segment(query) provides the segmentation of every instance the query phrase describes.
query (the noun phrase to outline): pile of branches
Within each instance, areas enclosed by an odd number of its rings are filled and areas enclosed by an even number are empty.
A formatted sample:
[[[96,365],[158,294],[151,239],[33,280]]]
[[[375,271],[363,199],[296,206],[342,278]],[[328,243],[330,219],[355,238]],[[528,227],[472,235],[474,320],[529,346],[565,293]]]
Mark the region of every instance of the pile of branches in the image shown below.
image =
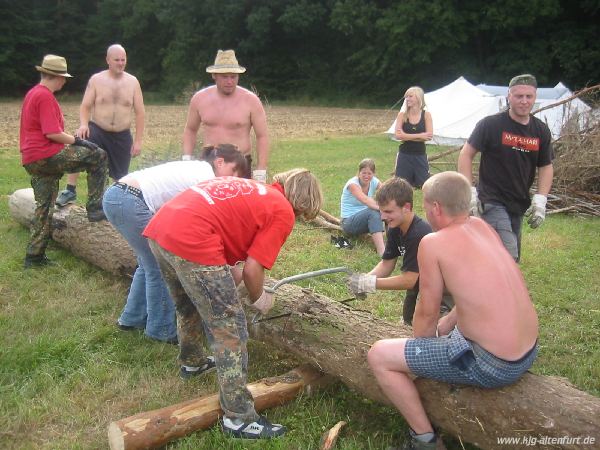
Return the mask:
[[[588,117],[584,118],[585,124],[582,131],[576,127],[566,123],[566,128],[562,135],[554,144],[555,159],[554,164],[554,176],[552,193],[549,197],[548,207],[550,213],[563,212],[591,216],[600,216],[600,124],[592,113]]]

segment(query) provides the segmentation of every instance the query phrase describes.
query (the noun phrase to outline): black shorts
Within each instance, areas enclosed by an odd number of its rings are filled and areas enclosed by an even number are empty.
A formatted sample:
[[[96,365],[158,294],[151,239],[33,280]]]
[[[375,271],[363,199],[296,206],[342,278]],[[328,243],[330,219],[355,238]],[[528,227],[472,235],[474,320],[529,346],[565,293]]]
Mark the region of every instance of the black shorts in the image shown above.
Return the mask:
[[[133,139],[130,130],[125,130],[118,132],[110,132],[103,129],[91,121],[89,123],[89,140],[99,146],[106,151],[108,157],[109,175],[112,179],[117,180],[128,174],[131,157],[131,148],[133,143]]]

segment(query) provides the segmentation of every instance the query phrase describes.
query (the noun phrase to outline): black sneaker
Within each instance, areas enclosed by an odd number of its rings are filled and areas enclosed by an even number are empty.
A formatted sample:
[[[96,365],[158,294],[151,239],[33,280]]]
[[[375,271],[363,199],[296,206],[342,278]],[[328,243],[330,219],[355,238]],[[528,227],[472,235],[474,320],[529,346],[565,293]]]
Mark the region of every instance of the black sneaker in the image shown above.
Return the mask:
[[[181,365],[180,372],[180,377],[183,379],[188,379],[215,371],[216,367],[215,360],[213,356],[208,356],[204,365],[200,366],[197,370],[189,370],[182,366]]]
[[[141,329],[134,326],[124,325],[117,321],[116,324],[117,327],[122,331],[132,331],[139,330]]]
[[[62,191],[61,191],[58,196],[55,202],[56,206],[60,207],[64,207],[68,204],[73,203],[76,201],[76,193],[71,191],[67,189],[66,189]]]
[[[342,237],[339,238],[339,248],[341,248],[352,249],[353,247],[352,243],[346,238],[342,236]]]
[[[268,439],[282,436],[286,433],[287,428],[279,424],[272,424],[263,416],[259,416],[258,420],[251,422],[243,422],[239,419],[231,419],[223,416],[221,420],[221,424],[223,432],[235,438],[244,439]]]
[[[89,222],[98,222],[102,221],[107,220],[107,218],[102,208],[99,208],[101,209],[91,211],[87,211],[87,217]]]
[[[26,255],[23,265],[24,269],[34,268],[38,268],[48,266],[54,266],[57,264],[50,260],[49,260],[45,254],[41,255]]]

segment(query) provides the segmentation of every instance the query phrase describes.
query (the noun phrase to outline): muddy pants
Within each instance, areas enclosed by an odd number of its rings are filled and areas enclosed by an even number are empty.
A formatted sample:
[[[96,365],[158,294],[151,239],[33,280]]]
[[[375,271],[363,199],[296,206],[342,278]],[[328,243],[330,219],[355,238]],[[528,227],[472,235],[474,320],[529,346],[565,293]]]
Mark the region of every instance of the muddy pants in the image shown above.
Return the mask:
[[[149,240],[150,248],[155,256],[176,308],[178,332],[180,348],[179,364],[198,367],[205,363],[206,356],[201,343],[202,320],[209,345],[214,355],[220,389],[219,394],[221,407],[227,417],[251,421],[257,420],[259,416],[255,410],[252,395],[246,386],[248,361],[247,348],[248,337],[245,314],[238,296],[233,278],[228,266],[204,266],[182,259],[159,246],[156,242]]]
[[[86,207],[88,211],[95,211],[102,208],[102,199],[108,173],[106,152],[101,149],[93,150],[83,146],[67,145],[62,151],[48,158],[35,161],[24,165],[25,170],[31,175],[31,185],[33,189],[36,203],[36,208],[32,222],[30,240],[26,254],[33,257],[44,255],[47,246],[51,235],[51,225],[54,206],[58,191],[60,178],[66,173],[81,171],[87,171],[88,197]]]

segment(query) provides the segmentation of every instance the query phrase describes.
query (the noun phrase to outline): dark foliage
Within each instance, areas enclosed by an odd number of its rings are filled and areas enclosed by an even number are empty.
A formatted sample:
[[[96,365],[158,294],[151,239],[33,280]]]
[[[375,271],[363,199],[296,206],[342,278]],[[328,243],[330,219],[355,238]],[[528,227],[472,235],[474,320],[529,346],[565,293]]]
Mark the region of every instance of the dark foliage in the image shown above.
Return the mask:
[[[461,75],[475,83],[504,84],[517,72],[533,72],[545,87],[561,81],[574,90],[596,82],[600,77],[600,2],[591,0],[545,0],[489,2],[476,0],[187,0],[0,0],[0,61],[4,69],[0,84],[0,95],[9,96],[20,94],[36,82],[38,76],[33,68],[47,52],[65,56],[75,77],[66,87],[66,91],[81,94],[90,75],[104,67],[105,48],[116,42],[122,43],[128,51],[128,70],[139,78],[145,91],[159,92],[174,100],[211,81],[204,68],[212,62],[217,49],[235,48],[239,61],[249,69],[240,83],[271,99],[311,99],[323,102],[359,100],[365,102],[384,104],[399,98],[408,86],[418,84],[428,90],[437,88]]]

